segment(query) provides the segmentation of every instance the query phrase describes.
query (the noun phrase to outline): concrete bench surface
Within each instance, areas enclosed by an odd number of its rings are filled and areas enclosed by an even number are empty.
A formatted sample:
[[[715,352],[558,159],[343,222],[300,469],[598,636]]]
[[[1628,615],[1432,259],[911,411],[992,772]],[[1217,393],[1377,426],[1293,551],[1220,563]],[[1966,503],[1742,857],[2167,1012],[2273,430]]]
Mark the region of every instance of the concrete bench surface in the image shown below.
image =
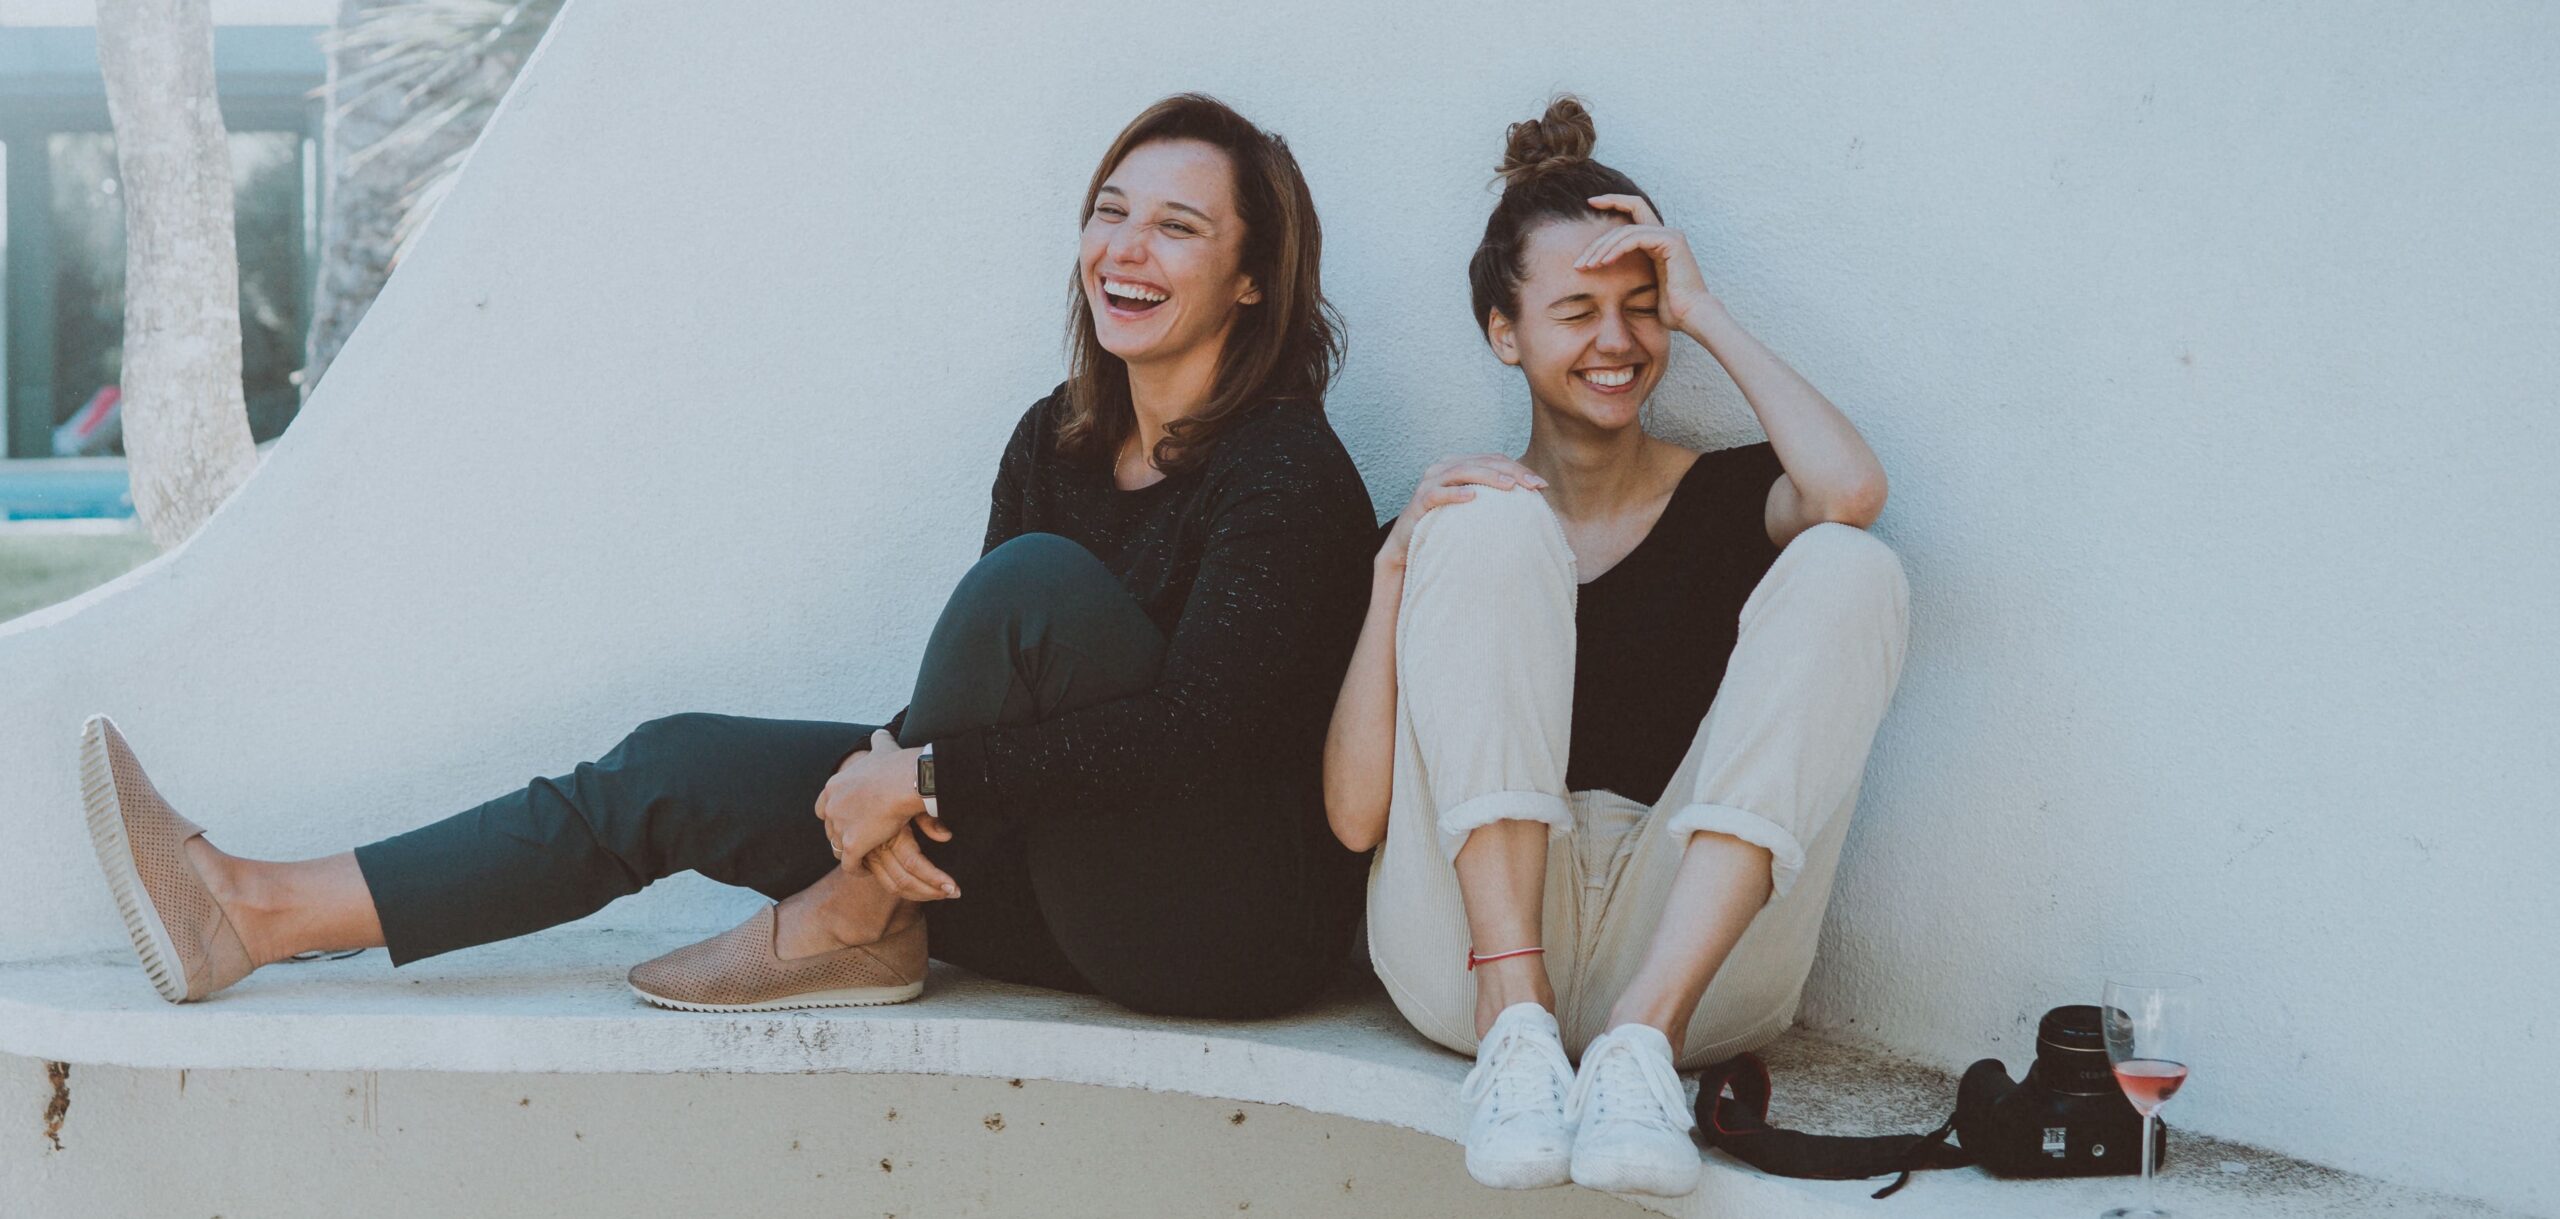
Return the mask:
[[[1309,1010],[1267,1021],[1175,1020],[1138,1015],[1097,999],[1002,984],[937,965],[922,1000],[893,1007],[750,1015],[679,1014],[644,1006],[623,984],[626,967],[684,941],[682,934],[572,928],[389,970],[381,954],[269,968],[209,1002],[179,1007],[159,1000],[127,952],[0,965],[0,1054],[146,1068],[593,1073],[839,1072],[1035,1079],[1142,1089],[1291,1106],[1458,1139],[1466,1119],[1455,1092],[1469,1064],[1409,1030],[1373,983],[1350,981]],[[2004,1182],[1974,1169],[1926,1173],[1885,1203],[1868,1198],[1883,1183],[1773,1179],[1712,1151],[1703,1185],[1684,1200],[1637,1199],[1668,1215],[2087,1216],[2135,1196],[2132,1180]],[[2180,1215],[2497,1217],[2508,1213],[2382,1183],[2242,1146],[2178,1133],[2162,1196]],[[1774,1122],[1840,1134],[1926,1130],[1953,1104],[1955,1080],[1946,1072],[1797,1031],[1764,1050],[1777,1080]]]

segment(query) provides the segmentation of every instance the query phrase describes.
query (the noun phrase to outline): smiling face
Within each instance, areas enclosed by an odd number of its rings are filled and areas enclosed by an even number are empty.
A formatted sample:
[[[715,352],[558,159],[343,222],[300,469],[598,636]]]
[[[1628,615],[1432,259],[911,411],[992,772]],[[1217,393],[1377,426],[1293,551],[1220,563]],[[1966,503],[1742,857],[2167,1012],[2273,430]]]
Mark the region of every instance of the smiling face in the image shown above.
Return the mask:
[[[1234,169],[1221,149],[1199,140],[1176,139],[1148,142],[1129,152],[1100,186],[1083,228],[1079,265],[1080,279],[1100,346],[1133,366],[1219,352],[1240,308],[1260,301],[1260,290],[1241,269],[1245,230],[1235,200]]]
[[[1572,264],[1595,239],[1628,220],[1596,215],[1583,219],[1550,221],[1531,231],[1524,243],[1516,318],[1497,308],[1487,321],[1487,339],[1503,362],[1521,367],[1535,401],[1543,408],[1606,430],[1636,425],[1641,407],[1667,369],[1668,331],[1658,315],[1658,288],[1650,259],[1634,251],[1605,266],[1577,271]]]

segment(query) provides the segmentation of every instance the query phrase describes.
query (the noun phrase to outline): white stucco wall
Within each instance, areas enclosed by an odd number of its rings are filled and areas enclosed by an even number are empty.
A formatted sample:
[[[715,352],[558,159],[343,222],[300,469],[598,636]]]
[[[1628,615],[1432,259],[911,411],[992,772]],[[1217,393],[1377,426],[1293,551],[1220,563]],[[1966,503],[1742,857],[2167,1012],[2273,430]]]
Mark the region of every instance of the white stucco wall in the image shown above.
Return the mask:
[[[2555,727],[2560,727],[2553,395],[2560,382],[2560,11],[2531,5],[1697,6],[1564,20],[1552,6],[1303,4],[1213,16],[1191,7],[932,6],[936,17],[814,0],[740,8],[634,0],[575,11],[524,78],[465,181],[262,471],[190,546],[98,594],[0,629],[0,960],[120,942],[75,817],[74,743],[83,712],[116,713],[169,792],[235,850],[280,855],[342,850],[597,753],[636,720],[678,709],[861,719],[893,710],[940,595],[973,556],[994,452],[1021,408],[1053,382],[1075,199],[1101,145],[1145,101],[1206,87],[1292,138],[1328,222],[1328,285],[1350,322],[1353,355],[1330,408],[1386,511],[1430,457],[1522,440],[1524,397],[1471,334],[1462,275],[1502,127],[1566,86],[1592,101],[1606,157],[1662,199],[1735,312],[1861,422],[1895,478],[1883,534],[1911,568],[1915,635],[1904,691],[1883,733],[1804,1018],[1955,1067],[1989,1053],[2023,1064],[2044,1006],[2092,999],[2108,966],[2180,966],[2210,978],[2215,1031],[2177,1120],[2359,1170],[2555,1214],[2546,1101],[2560,1081]],[[1666,431],[1727,444],[1758,434],[1705,355],[1689,347],[1659,401]],[[718,923],[739,899],[678,883],[603,917]]]

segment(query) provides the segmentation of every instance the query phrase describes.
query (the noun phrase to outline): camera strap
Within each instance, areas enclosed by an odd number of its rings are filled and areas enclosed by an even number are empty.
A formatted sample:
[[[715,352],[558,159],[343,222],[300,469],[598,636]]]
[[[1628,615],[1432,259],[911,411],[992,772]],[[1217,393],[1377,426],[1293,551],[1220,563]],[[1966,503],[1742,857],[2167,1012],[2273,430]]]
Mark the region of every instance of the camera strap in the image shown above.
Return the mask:
[[[1746,1052],[1707,1068],[1701,1076],[1696,1112],[1702,1140],[1771,1175],[1808,1179],[1849,1180],[1899,1173],[1895,1180],[1871,1196],[1881,1200],[1906,1185],[1914,1170],[1963,1167],[1975,1162],[1970,1154],[1946,1143],[1956,1123],[1953,1116],[1928,1133],[1869,1136],[1818,1135],[1772,1127],[1766,1122],[1772,1084],[1767,1064],[1756,1055]]]

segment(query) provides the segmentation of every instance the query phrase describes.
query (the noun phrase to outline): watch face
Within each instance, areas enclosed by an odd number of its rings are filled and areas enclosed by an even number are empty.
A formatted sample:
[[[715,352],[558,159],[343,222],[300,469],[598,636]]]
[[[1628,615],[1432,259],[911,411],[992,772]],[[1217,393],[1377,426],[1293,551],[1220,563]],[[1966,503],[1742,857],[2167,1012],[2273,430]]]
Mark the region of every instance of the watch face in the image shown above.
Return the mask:
[[[933,757],[929,754],[918,757],[916,787],[919,796],[936,796],[935,765]]]

